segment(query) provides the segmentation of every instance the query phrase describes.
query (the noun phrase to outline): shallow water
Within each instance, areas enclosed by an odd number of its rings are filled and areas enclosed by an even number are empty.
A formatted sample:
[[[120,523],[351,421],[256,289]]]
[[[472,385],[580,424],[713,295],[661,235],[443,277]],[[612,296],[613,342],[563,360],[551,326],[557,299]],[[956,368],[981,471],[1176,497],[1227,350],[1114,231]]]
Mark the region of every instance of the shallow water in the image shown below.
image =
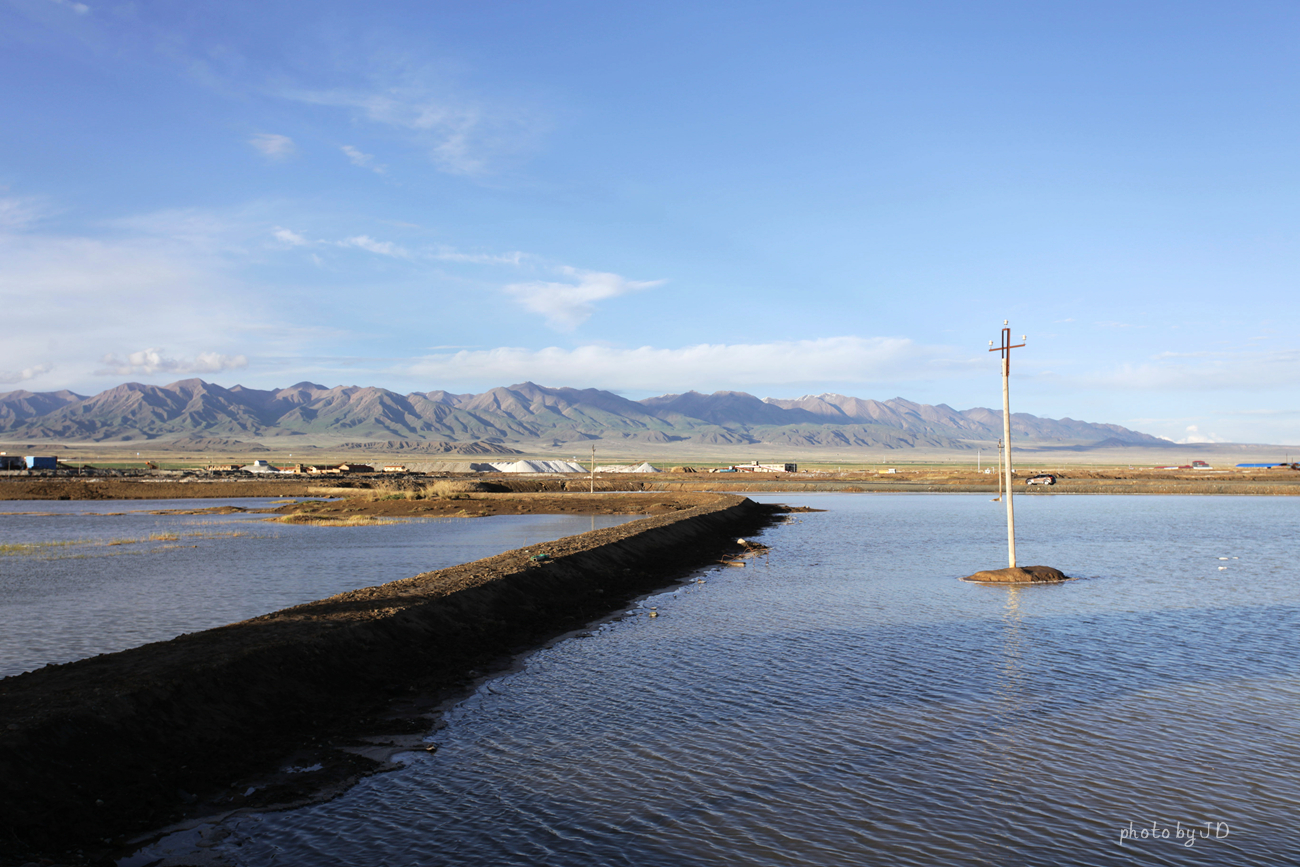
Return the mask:
[[[167,840],[126,862],[142,864],[170,851],[177,859],[201,835],[205,853],[238,865],[862,865],[1294,864],[1300,846],[1300,725],[1300,662],[1295,653],[1300,600],[1293,548],[1300,498],[1043,496],[1017,504],[1021,563],[1054,565],[1086,580],[1020,589],[969,585],[957,577],[1006,562],[1001,506],[980,495],[854,495],[766,497],[828,508],[766,532],[771,556],[652,597],[626,616],[531,655],[522,669],[491,681],[448,714],[435,754],[410,754],[399,771],[370,778],[335,801],[289,812],[240,817]],[[1189,826],[1209,835],[1186,845]]]
[[[328,596],[490,556],[516,548],[634,520],[636,516],[579,516],[545,515],[428,519],[374,526],[338,527],[268,523],[265,515],[152,515],[150,511],[221,507],[267,508],[266,499],[127,501],[0,501],[0,626],[0,677],[139,645],[237,621]]]

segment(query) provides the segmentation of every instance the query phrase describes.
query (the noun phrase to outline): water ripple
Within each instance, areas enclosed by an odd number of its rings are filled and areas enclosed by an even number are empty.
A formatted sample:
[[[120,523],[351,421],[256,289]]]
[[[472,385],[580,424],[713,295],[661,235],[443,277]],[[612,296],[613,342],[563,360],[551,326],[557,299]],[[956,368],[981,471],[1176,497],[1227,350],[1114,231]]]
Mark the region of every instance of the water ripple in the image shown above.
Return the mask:
[[[948,865],[1288,864],[1299,849],[1300,782],[1292,771],[1300,759],[1300,660],[1291,652],[1300,622],[1300,591],[1287,542],[1300,508],[1293,498],[1036,497],[1018,511],[1022,552],[1090,580],[1018,590],[964,584],[955,578],[999,561],[1000,515],[982,497],[845,495],[804,500],[833,509],[769,531],[770,557],[646,601],[661,617],[630,616],[533,655],[523,671],[496,680],[448,714],[437,754],[419,754],[401,771],[369,779],[336,801],[301,810],[227,821],[232,836],[213,849],[232,864],[605,865]],[[1210,822],[1210,837],[1174,837]],[[1129,827],[1149,837],[1120,840]]]

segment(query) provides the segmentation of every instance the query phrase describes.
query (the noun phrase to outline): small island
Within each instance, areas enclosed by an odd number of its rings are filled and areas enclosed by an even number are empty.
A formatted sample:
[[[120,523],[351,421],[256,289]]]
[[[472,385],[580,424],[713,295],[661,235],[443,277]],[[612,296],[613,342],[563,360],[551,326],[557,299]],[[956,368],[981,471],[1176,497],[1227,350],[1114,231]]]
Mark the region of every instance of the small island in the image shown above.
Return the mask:
[[[967,577],[962,580],[979,583],[1002,584],[1024,584],[1057,583],[1072,580],[1069,576],[1052,567],[1037,565],[1024,567],[1016,566],[993,570],[984,570]]]

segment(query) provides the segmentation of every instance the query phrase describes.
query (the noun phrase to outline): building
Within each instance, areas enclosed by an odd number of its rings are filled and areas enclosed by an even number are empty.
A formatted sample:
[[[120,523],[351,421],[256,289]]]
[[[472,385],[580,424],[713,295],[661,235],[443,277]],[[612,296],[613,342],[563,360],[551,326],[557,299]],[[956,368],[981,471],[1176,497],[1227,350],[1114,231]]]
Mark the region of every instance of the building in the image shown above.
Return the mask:
[[[345,463],[338,466],[339,471],[343,473],[372,473],[375,471],[373,467],[368,465],[351,463]]]
[[[26,468],[31,469],[54,470],[58,468],[58,459],[54,456],[24,456]]]
[[[306,467],[305,471],[310,474],[329,475],[338,475],[350,473],[372,473],[376,470],[370,465],[344,463],[336,466],[310,466]]]
[[[769,473],[790,472],[798,472],[797,464],[792,463],[770,464],[760,464],[756,461],[752,461],[751,463],[734,465],[732,468],[739,472]]]

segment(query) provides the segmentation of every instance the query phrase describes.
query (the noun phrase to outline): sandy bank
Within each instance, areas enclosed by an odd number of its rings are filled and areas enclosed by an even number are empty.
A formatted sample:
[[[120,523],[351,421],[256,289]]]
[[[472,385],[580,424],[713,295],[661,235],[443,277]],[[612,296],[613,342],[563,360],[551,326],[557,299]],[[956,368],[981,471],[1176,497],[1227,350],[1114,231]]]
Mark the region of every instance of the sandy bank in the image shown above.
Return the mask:
[[[732,495],[678,495],[679,510],[304,605],[232,625],[0,680],[0,854],[17,862],[61,848],[84,849],[88,864],[112,854],[126,837],[182,819],[245,806],[291,801],[308,790],[379,768],[370,758],[339,750],[373,744],[372,734],[428,730],[424,709],[504,658],[622,607],[630,599],[736,550],[735,537],[754,533],[778,511]],[[290,764],[310,765],[321,760],[323,779],[303,774],[285,790],[243,795],[248,780]]]

